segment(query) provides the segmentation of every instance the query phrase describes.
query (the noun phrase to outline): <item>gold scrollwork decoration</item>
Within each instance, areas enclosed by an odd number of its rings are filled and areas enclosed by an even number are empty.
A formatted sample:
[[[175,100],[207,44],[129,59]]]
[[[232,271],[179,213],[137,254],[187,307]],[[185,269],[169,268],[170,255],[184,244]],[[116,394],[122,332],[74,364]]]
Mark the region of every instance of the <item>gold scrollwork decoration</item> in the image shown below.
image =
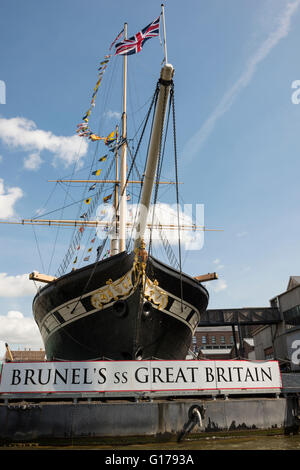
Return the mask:
[[[154,304],[158,305],[158,309],[161,310],[161,309],[165,309],[168,303],[168,297],[167,292],[162,289],[157,285],[159,284],[157,280],[152,281],[147,277],[146,276],[146,280],[144,296],[151,302],[151,300]]]
[[[98,309],[102,309],[103,305],[127,296],[133,291],[137,284],[135,280],[133,283],[133,276],[134,266],[130,271],[120,278],[115,281],[113,281],[110,279],[106,281],[106,285],[97,290],[91,297],[91,302],[94,307]]]

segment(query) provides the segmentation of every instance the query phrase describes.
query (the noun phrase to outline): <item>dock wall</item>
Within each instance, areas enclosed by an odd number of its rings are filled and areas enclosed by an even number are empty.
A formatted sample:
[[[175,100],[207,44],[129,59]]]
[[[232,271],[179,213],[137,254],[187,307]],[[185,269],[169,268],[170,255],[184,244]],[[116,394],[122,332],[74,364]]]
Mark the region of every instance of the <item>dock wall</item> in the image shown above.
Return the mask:
[[[0,442],[34,441],[58,439],[70,439],[95,438],[100,440],[110,438],[117,442],[119,438],[127,438],[136,437],[152,439],[174,438],[187,429],[190,423],[191,410],[195,407],[205,407],[202,423],[196,422],[190,426],[190,433],[195,434],[239,431],[240,430],[297,430],[299,407],[298,398],[289,397],[275,398],[267,398],[251,398],[203,399],[165,400],[141,402],[117,402],[99,403],[94,402],[72,403],[61,403],[57,402],[39,403],[21,402],[6,404],[0,404]]]

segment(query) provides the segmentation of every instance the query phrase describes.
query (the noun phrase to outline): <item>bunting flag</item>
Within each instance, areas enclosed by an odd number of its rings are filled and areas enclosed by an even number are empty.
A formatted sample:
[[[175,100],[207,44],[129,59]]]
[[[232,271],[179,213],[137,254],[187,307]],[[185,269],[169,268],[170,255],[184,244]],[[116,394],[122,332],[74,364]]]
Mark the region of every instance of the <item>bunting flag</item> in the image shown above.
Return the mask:
[[[89,189],[89,191],[94,190],[96,187],[96,183],[92,185]]]
[[[131,198],[130,194],[127,194],[126,199],[127,201],[131,200]]]
[[[110,60],[111,54],[104,55],[104,59],[99,62],[100,67],[98,69],[98,75],[96,84],[93,90],[92,97],[89,108],[82,118],[82,121],[84,121],[85,125],[78,125],[77,133],[80,137],[84,137],[95,136],[90,140],[99,140],[95,134],[88,128],[87,124],[92,110],[95,106],[95,99],[104,74]]]
[[[88,257],[90,256],[86,257],[85,256],[84,261],[88,261],[90,257]]]
[[[109,195],[103,198],[103,202],[105,203],[111,199],[112,195],[112,194]]]
[[[88,249],[88,252],[91,252],[92,251],[92,247]]]
[[[91,243],[94,243],[96,239],[97,238],[93,238],[91,241]]]
[[[93,141],[102,140],[103,138],[95,134],[90,134],[89,137],[89,139]]]
[[[81,232],[81,234],[84,230],[84,226],[83,225],[79,227],[79,232]]]
[[[110,51],[111,49],[116,42],[120,39],[124,32],[124,27],[121,32],[120,32],[112,43],[109,49]]]
[[[91,173],[94,174],[92,175],[99,176],[101,172],[101,169],[99,169]]]
[[[115,137],[115,130],[111,132],[105,139],[105,145],[108,145],[115,140],[114,135]]]
[[[114,134],[115,136],[115,130],[114,130],[106,137],[102,137],[98,135],[91,132],[85,131],[83,132],[84,136],[88,136],[90,140],[95,141],[100,140],[104,140],[105,144],[108,145],[114,141],[115,139]]]
[[[86,218],[87,216],[87,212],[86,212],[79,217],[81,218]]]
[[[77,251],[80,250],[80,245],[77,246]]]
[[[89,198],[85,200],[85,204],[90,204],[91,200],[91,198]]]
[[[135,54],[141,51],[143,46],[147,40],[153,37],[159,36],[160,16],[159,17],[136,34],[128,39],[125,39],[121,42],[116,44],[115,47],[116,48],[115,55],[130,55]]]
[[[98,160],[100,162],[102,162],[106,160],[107,158],[107,154],[105,155]]]
[[[74,265],[77,261],[77,256],[73,262]]]

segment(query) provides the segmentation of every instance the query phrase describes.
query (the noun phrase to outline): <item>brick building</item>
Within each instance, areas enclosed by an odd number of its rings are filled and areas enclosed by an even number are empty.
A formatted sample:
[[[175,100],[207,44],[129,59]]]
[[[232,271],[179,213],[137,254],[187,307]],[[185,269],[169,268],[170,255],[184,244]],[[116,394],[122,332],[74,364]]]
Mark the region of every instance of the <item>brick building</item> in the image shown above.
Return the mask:
[[[232,359],[237,357],[241,357],[249,359],[254,359],[253,350],[254,352],[253,340],[249,331],[244,331],[242,335],[241,334],[242,348],[240,348],[240,338],[237,326],[234,329],[230,326],[221,326],[219,327],[197,327],[195,334],[192,341],[191,352],[200,358],[216,360],[219,359]]]
[[[38,350],[25,349],[23,350],[10,350],[12,357],[14,362],[27,362],[42,361],[46,360],[45,353],[46,352],[42,349]],[[9,353],[7,350],[5,357],[5,362],[10,362],[11,358]]]

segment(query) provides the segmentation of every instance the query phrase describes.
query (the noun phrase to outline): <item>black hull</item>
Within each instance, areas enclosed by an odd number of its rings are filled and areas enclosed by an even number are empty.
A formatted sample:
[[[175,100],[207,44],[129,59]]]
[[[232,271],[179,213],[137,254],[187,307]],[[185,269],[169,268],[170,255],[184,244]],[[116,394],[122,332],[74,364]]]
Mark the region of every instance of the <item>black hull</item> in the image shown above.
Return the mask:
[[[200,319],[200,314],[205,311],[208,303],[208,292],[198,281],[167,266],[153,258],[149,257],[144,278],[136,267],[134,254],[124,252],[102,261],[74,271],[52,282],[40,290],[33,301],[33,313],[42,335],[48,360],[84,360],[101,359],[122,360],[145,359],[185,359],[191,343],[193,333]],[[181,306],[181,293],[183,301]]]

